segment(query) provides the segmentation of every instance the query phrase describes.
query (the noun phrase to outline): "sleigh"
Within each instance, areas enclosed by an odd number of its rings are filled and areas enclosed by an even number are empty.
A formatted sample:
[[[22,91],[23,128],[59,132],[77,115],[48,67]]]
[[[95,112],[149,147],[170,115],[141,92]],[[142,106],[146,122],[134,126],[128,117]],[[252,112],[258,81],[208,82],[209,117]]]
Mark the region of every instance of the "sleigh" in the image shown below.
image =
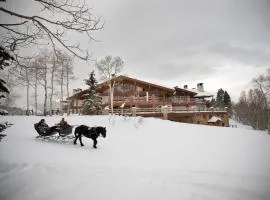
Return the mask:
[[[62,127],[58,125],[59,127],[59,136],[64,137],[65,137],[71,134],[72,132],[72,130],[73,126],[69,125],[67,125],[63,127]]]
[[[55,130],[56,131],[52,131],[48,126],[48,129],[43,128],[45,129],[43,129],[39,128],[38,123],[37,123],[33,125],[35,126],[34,127],[37,132],[39,135],[39,136],[43,136],[43,137],[47,136],[51,136],[56,134],[59,132]]]
[[[74,136],[70,136],[70,135],[72,132],[73,126],[69,125],[62,126],[58,125],[44,129],[39,128],[38,123],[34,124],[35,131],[39,134],[37,137],[37,138],[48,141],[55,141],[66,142],[71,140],[74,139]]]

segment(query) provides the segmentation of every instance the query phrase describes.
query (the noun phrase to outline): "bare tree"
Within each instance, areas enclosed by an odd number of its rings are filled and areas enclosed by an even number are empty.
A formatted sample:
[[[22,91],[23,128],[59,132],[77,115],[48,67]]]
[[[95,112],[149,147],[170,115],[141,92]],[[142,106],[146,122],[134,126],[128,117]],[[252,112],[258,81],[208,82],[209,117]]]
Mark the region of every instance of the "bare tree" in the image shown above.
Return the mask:
[[[29,102],[30,98],[30,89],[32,81],[31,70],[31,64],[29,60],[23,60],[15,67],[11,70],[13,76],[16,77],[17,83],[16,83],[19,87],[23,87],[26,88],[26,112],[27,116],[29,114],[30,106]]]
[[[66,94],[68,99],[69,95],[69,88],[70,80],[74,80],[76,78],[72,75],[74,74],[73,71],[73,61],[71,57],[68,57],[67,62],[65,66],[65,70],[66,86]]]
[[[104,23],[102,19],[94,15],[88,7],[86,1],[74,0],[33,0],[33,4],[35,1],[41,10],[39,15],[34,14],[32,15],[26,15],[0,6],[0,12],[7,15],[13,16],[14,21],[0,24],[0,28],[6,32],[1,38],[1,44],[13,51],[18,55],[19,53],[17,50],[21,48],[39,45],[48,45],[48,44],[54,48],[57,46],[63,48],[73,55],[83,60],[87,60],[89,56],[88,50],[82,50],[80,44],[72,43],[67,38],[68,32],[74,32],[82,35],[86,35],[90,41],[94,40],[93,35],[92,37],[93,32],[97,31],[103,28]]]
[[[110,100],[112,115],[113,113],[113,99],[114,95],[115,81],[112,79],[115,77],[122,71],[124,63],[122,59],[119,57],[112,58],[112,56],[106,56],[105,58],[96,63],[96,66],[101,76],[101,80],[105,81],[109,89]]]
[[[37,115],[38,109],[38,98],[37,100],[38,94],[38,89],[39,81],[41,77],[41,70],[38,66],[38,63],[35,59],[32,64],[33,68],[32,69],[33,79],[34,95],[34,99],[35,111],[35,115]]]
[[[70,80],[74,80],[75,78],[73,71],[73,60],[70,56],[67,60],[66,67],[65,65],[66,83],[66,98],[69,98],[69,86]],[[68,104],[67,111],[68,116],[70,113],[70,104]]]
[[[63,112],[63,105],[62,105],[64,98],[64,85],[66,88],[66,96],[69,97],[69,85],[70,79],[73,79],[73,61],[72,57],[60,51],[57,51],[57,62],[59,66],[58,71],[57,75],[56,73],[57,79],[57,81],[60,86],[60,110],[62,114]]]
[[[34,90],[34,95],[33,93],[34,99],[34,112],[36,116],[38,109],[38,87],[40,86],[43,79],[43,76],[44,72],[43,67],[40,62],[41,61],[41,57],[40,55],[35,58],[29,61],[29,63],[27,67],[27,71],[28,71],[27,75],[32,78],[28,78],[31,80],[29,80],[31,84],[30,85]],[[24,66],[22,66],[22,67],[20,70],[24,71],[26,67]],[[26,79],[25,77],[24,79]]]
[[[36,64],[39,69],[40,75],[41,78],[40,78],[39,82],[42,87],[43,87],[44,91],[44,102],[43,107],[44,105],[43,112],[44,116],[48,115],[47,114],[47,110],[48,92],[48,80],[49,66],[50,56],[48,51],[47,50],[43,50],[45,51],[40,52],[39,56],[36,59]]]
[[[63,55],[59,55],[58,60],[59,58],[58,62],[59,61],[61,66],[60,70],[61,69],[59,80],[61,90],[60,95],[60,112],[62,116],[63,112],[63,96],[64,92],[63,94],[64,78],[64,63],[65,59]]]
[[[266,73],[257,77],[252,80],[254,88],[249,90],[247,93],[243,92],[242,93],[238,103],[234,104],[234,109],[236,116],[239,120],[245,124],[251,125],[253,129],[257,129],[264,130],[268,128],[268,134],[270,134],[270,115],[269,111],[270,105],[269,107],[270,93],[270,68],[268,68]]]
[[[243,92],[242,91],[241,96],[238,103],[234,105],[234,108],[235,114],[238,120],[243,123],[247,125],[249,125],[254,129],[264,130],[267,129],[267,110],[265,109],[264,102],[264,94],[258,89],[250,89],[247,93]]]
[[[258,76],[258,77],[253,79],[253,81],[255,88],[257,88],[262,93],[264,101],[264,103],[263,103],[266,109],[268,108],[268,104],[267,97],[269,97],[270,93],[270,68],[268,68],[267,73],[263,75]]]
[[[270,100],[270,68],[268,68],[265,74],[261,75],[253,80],[253,81],[255,88],[259,90],[262,95],[263,102],[262,100],[261,105],[261,106],[264,111],[264,113],[267,113],[267,116],[264,118],[268,118],[268,121],[264,120],[266,125],[265,124],[266,128],[268,125],[268,134],[270,134],[270,104],[269,106]]]
[[[55,74],[57,71],[57,67],[58,67],[56,59],[56,55],[54,53],[52,56],[51,75],[51,79],[50,77],[51,84],[50,89],[51,87],[51,93],[49,98],[50,102],[50,108],[49,106],[50,114],[51,116],[52,114],[52,103],[54,92],[54,86],[55,78]]]
[[[26,111],[27,111],[26,113],[28,116],[30,108],[29,107],[29,103],[30,87],[30,83],[29,68],[27,67],[23,67],[22,69],[24,73],[24,76],[26,85],[27,93],[26,98],[27,96],[27,102]]]

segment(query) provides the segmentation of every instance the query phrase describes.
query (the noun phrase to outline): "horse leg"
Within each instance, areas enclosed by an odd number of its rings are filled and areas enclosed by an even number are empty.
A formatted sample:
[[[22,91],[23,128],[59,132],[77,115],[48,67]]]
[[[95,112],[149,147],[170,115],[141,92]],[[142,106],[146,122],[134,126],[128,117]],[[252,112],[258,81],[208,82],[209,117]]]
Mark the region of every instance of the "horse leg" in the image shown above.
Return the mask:
[[[75,139],[73,143],[75,145],[78,143],[76,142],[78,138],[79,137],[75,136]]]
[[[82,135],[80,133],[79,138],[81,146],[85,146],[84,145],[82,142]]]
[[[77,143],[77,139],[79,138],[77,134],[75,132],[75,139],[73,143],[75,146]]]
[[[96,148],[97,148],[96,144],[97,146],[97,139],[95,138],[93,138],[93,143],[94,141],[93,147]]]

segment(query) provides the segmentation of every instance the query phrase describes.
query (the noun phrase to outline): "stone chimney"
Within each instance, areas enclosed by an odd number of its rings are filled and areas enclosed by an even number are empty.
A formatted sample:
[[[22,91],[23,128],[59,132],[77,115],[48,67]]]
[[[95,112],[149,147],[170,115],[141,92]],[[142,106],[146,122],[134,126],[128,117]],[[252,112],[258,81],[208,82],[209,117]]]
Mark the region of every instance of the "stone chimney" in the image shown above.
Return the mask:
[[[184,89],[188,89],[188,85],[184,85]]]
[[[204,92],[204,88],[203,83],[198,83],[197,86],[197,90],[200,92]]]

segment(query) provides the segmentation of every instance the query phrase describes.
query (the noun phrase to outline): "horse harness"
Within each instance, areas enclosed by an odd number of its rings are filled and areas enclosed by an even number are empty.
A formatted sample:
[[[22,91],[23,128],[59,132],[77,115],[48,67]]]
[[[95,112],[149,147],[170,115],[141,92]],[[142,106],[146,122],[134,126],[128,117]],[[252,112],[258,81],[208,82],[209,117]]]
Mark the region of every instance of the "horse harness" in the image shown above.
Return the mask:
[[[89,137],[98,136],[99,134],[96,127],[90,127],[92,128],[88,128],[88,130],[87,134],[84,135],[87,137]]]

